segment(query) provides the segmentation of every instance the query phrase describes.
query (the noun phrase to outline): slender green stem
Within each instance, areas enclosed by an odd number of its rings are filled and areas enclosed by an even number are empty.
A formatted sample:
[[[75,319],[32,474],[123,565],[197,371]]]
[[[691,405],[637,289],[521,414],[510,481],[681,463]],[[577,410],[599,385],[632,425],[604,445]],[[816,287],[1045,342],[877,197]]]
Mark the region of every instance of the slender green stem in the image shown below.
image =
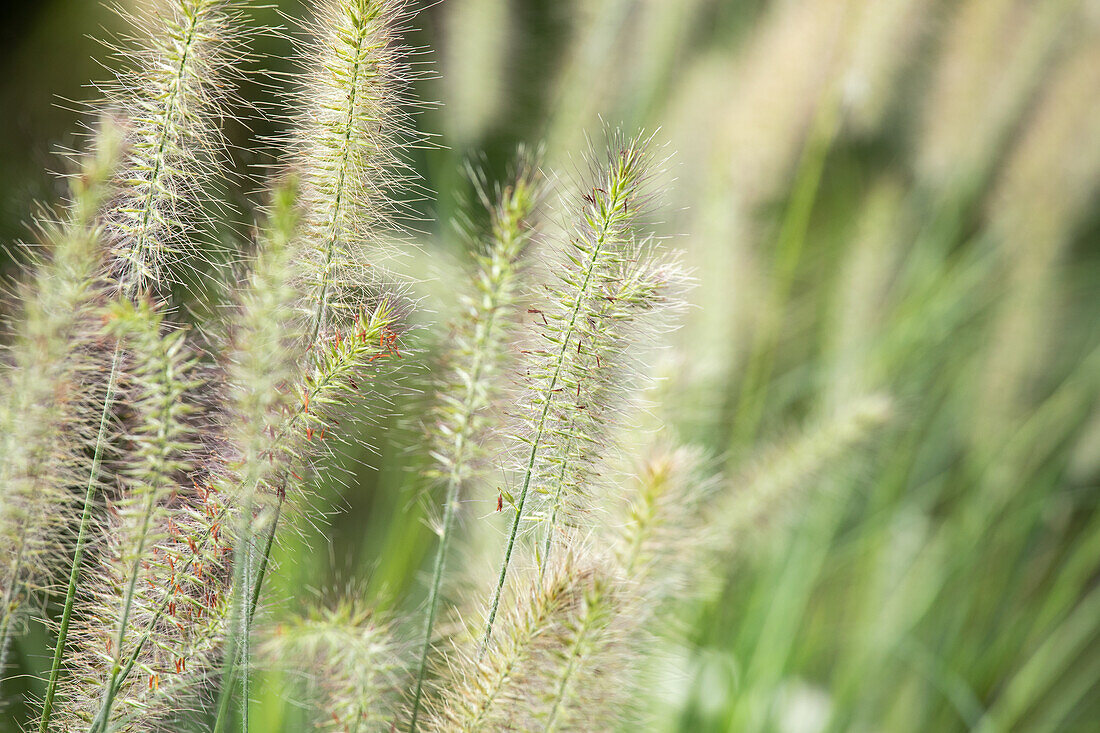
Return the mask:
[[[442,534],[436,549],[432,581],[429,597],[429,608],[425,625],[423,642],[421,651],[409,731],[413,733],[416,729],[422,701],[424,683],[427,675],[427,663],[431,647],[431,640],[439,605],[439,598],[447,552],[458,497],[460,482],[452,479],[448,483],[444,510]]]
[[[548,522],[542,555],[540,559],[540,576],[544,573],[552,545],[554,533],[563,494],[565,478],[568,462],[568,444],[566,454],[563,458],[557,481],[557,486],[550,516]],[[569,435],[574,433],[575,420],[569,431]]]
[[[39,726],[39,733],[47,733],[49,726],[72,614],[96,488],[98,482],[103,450],[115,395],[122,357],[122,346],[120,341],[116,346],[99,425],[84,501],[81,520],[74,552],[69,581],[52,662],[48,685]]]
[[[256,577],[248,607],[248,616],[250,624],[254,617],[258,604],[263,581],[268,567],[270,554],[278,521],[280,517],[283,504],[285,500],[282,493],[280,493],[267,535],[263,552],[260,557],[260,562],[256,573]]]
[[[250,654],[249,643],[244,643],[242,647],[241,655],[242,675],[242,685],[241,708],[242,730],[247,732],[249,728],[250,672]],[[254,538],[250,536],[245,558],[246,564],[244,576],[245,588],[251,590],[253,581],[253,565],[255,554]],[[251,619],[250,609],[246,606],[242,621],[242,636],[248,638],[250,633]],[[249,602],[251,598],[251,593],[245,603]]]

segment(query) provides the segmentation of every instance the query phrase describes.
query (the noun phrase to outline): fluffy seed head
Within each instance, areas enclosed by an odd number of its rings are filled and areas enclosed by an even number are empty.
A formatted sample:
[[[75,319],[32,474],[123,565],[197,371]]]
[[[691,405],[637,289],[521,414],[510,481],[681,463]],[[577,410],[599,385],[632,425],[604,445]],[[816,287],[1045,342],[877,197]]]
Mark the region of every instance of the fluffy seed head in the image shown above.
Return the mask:
[[[342,597],[333,603],[316,606],[277,625],[261,648],[262,655],[271,659],[277,668],[285,669],[295,681],[305,687],[315,701],[316,729],[347,733],[379,729],[394,712],[401,657],[389,626],[353,597]]]
[[[404,3],[397,0],[318,0],[314,5],[314,19],[309,28],[312,39],[303,52],[306,67],[299,106],[294,112],[296,131],[291,142],[293,167],[302,172],[300,197],[303,213],[301,288],[304,294],[303,311],[308,314],[310,341],[350,318],[363,300],[363,288],[383,282],[377,270],[383,257],[382,236],[389,228],[396,205],[390,197],[396,183],[405,179],[399,152],[408,144],[409,133],[401,102],[410,76],[399,41],[400,25],[405,16]]]
[[[197,204],[203,186],[215,179],[224,150],[218,122],[225,113],[231,78],[240,59],[240,13],[234,0],[143,0],[124,15],[134,28],[132,37],[115,49],[125,64],[116,81],[104,86],[107,106],[115,110],[125,126],[128,153],[117,175],[118,193],[105,218],[111,246],[110,274],[123,292],[130,294],[156,289],[163,281],[163,266],[188,248],[199,211]]]
[[[190,679],[176,665],[181,658],[195,670],[216,648],[223,616],[224,546],[210,539],[211,528],[224,514],[224,502],[210,489],[197,485],[199,437],[194,420],[198,409],[190,397],[198,385],[194,374],[195,360],[185,343],[185,331],[166,329],[159,312],[147,303],[122,299],[104,316],[109,333],[121,343],[124,357],[119,400],[128,407],[120,445],[126,446],[116,471],[123,484],[117,497],[109,499],[101,530],[105,545],[96,552],[96,567],[78,593],[79,615],[72,632],[74,674],[62,685],[60,719],[69,728],[85,727],[112,702],[107,718],[119,730],[141,730],[167,711],[166,699],[179,700],[179,693],[169,694]],[[130,671],[124,678],[111,673],[117,667]]]
[[[64,539],[74,518],[73,496],[69,491],[81,463],[83,402],[81,384],[94,366],[83,352],[93,304],[100,290],[96,285],[102,231],[95,221],[108,190],[107,182],[118,160],[120,140],[117,129],[107,119],[97,135],[97,149],[83,159],[79,174],[70,177],[71,199],[62,221],[41,224],[41,235],[48,248],[32,280],[19,286],[20,318],[12,324],[13,341],[6,356],[10,359],[0,378],[0,557],[6,558],[0,573],[0,657],[7,646],[27,599],[37,594],[66,557]]]

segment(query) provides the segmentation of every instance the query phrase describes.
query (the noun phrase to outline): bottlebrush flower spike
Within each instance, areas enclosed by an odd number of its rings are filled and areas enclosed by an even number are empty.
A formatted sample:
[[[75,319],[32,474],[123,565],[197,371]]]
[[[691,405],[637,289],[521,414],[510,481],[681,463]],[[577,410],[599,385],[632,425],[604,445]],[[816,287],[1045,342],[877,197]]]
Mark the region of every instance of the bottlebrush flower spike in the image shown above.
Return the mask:
[[[403,104],[410,73],[399,42],[400,25],[407,13],[401,0],[317,0],[314,4],[314,18],[308,29],[313,41],[302,51],[307,68],[298,105],[292,113],[296,130],[292,140],[292,168],[301,171],[301,203],[304,214],[301,289],[305,295],[304,309],[309,313],[308,344],[341,326],[362,303],[363,287],[383,282],[375,271],[384,255],[380,235],[387,229],[396,205],[388,194],[405,178],[399,152],[409,144],[411,134]]]
[[[114,305],[106,317],[107,328],[124,346],[126,357],[119,389],[132,414],[124,426],[127,450],[118,473],[123,484],[120,496],[111,501],[103,529],[106,545],[98,556],[98,571],[90,574],[78,597],[81,612],[74,627],[73,673],[61,688],[62,708],[59,715],[64,729],[86,728],[137,731],[164,710],[156,703],[160,685],[145,686],[146,679],[167,673],[175,659],[196,657],[202,650],[191,648],[192,638],[207,638],[201,627],[218,616],[214,610],[221,596],[212,580],[218,578],[218,552],[195,535],[219,512],[197,508],[191,488],[197,469],[198,431],[193,422],[197,409],[188,397],[198,383],[193,373],[194,359],[185,344],[185,330],[166,330],[160,314],[150,305],[122,300]],[[155,623],[172,599],[188,621]]]
[[[521,523],[536,517],[542,520],[545,565],[559,511],[571,491],[579,491],[591,474],[589,468],[606,447],[606,430],[620,398],[631,386],[631,343],[628,329],[637,314],[670,303],[670,286],[683,277],[674,263],[662,264],[655,258],[649,240],[639,238],[636,228],[646,208],[646,185],[650,173],[649,140],[637,137],[626,141],[616,136],[610,145],[607,162],[599,164],[578,204],[579,213],[566,248],[550,265],[555,281],[547,286],[549,297],[535,326],[540,348],[530,350],[528,386],[518,408],[525,428],[515,437],[522,448],[517,474],[520,489],[482,644],[488,644]],[[527,503],[536,494],[540,496],[537,513]]]
[[[196,194],[219,173],[224,144],[217,122],[226,112],[229,83],[241,56],[239,3],[232,0],[144,0],[133,5],[133,14],[123,13],[134,29],[132,41],[114,50],[125,65],[115,81],[104,86],[107,106],[114,108],[127,125],[127,155],[117,175],[119,193],[105,219],[112,249],[111,273],[122,291],[131,294],[157,288],[163,282],[163,266],[189,246],[193,219],[199,215]]]
[[[0,583],[0,672],[13,634],[35,598],[68,557],[60,538],[71,532],[77,510],[68,487],[79,480],[81,457],[74,435],[80,433],[84,402],[80,381],[89,377],[91,366],[81,352],[93,305],[100,289],[96,286],[102,231],[95,220],[109,191],[107,183],[120,155],[120,134],[110,119],[104,119],[96,136],[97,150],[84,158],[80,172],[70,179],[71,200],[61,222],[41,224],[41,239],[49,246],[48,256],[37,263],[34,279],[18,288],[23,310],[11,329],[15,337],[8,353],[10,363],[2,374],[0,427],[0,557],[5,558]]]
[[[570,691],[584,647],[596,640],[606,623],[605,606],[614,590],[610,574],[590,553],[581,549],[580,554],[562,553],[550,562],[544,572],[522,574],[514,586],[526,589],[510,595],[496,633],[485,648],[475,642],[476,629],[469,629],[469,638],[459,640],[449,658],[439,699],[428,702],[427,730],[469,732],[507,728],[522,730],[544,730],[563,712],[555,709],[555,702]]]

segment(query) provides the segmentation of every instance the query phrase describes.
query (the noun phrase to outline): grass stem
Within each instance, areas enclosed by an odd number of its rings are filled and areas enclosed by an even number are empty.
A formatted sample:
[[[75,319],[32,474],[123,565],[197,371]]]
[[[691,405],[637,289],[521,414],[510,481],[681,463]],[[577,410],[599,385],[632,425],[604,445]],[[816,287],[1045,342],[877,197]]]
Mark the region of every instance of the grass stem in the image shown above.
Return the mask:
[[[39,733],[47,733],[49,726],[70,624],[91,516],[110,416],[114,401],[122,356],[121,340],[116,345],[99,424],[84,500],[82,512],[64,605],[51,667],[49,680],[39,725]]]

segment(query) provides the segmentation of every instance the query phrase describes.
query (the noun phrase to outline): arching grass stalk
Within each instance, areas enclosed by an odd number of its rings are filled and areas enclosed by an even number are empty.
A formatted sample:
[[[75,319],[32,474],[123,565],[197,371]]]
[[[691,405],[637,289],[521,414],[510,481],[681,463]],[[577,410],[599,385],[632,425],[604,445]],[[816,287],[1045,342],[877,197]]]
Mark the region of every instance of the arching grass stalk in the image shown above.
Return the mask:
[[[324,342],[340,333],[337,315],[343,315],[349,330],[367,331],[365,322],[346,315],[360,307],[370,265],[369,243],[387,217],[389,205],[380,195],[392,178],[403,136],[399,106],[401,86],[406,82],[395,33],[404,8],[401,0],[316,0],[311,30],[315,38],[304,54],[307,65],[302,103],[293,113],[297,118],[295,162],[302,175],[300,197],[303,220],[299,251],[301,262],[295,279],[309,313],[305,341],[312,378],[327,379],[335,357]],[[281,491],[258,564],[254,586],[238,598],[248,607],[233,612],[241,621],[241,659],[247,659],[254,616],[285,496]],[[377,343],[387,353],[391,345],[383,341],[366,344],[352,357],[352,372],[362,368],[372,354],[366,352]],[[377,325],[381,334],[392,337],[389,306],[383,304],[370,318],[386,315]],[[236,680],[237,654],[226,656],[225,680]],[[223,701],[230,692],[232,684],[223,686]],[[350,376],[340,370],[337,380]]]
[[[243,583],[244,550],[254,541],[252,528],[243,526],[237,547],[238,557],[234,570],[234,582],[241,583],[234,592],[230,626],[232,630],[226,647],[215,731],[228,724],[228,710],[236,684],[247,638],[235,638],[246,633],[250,633],[274,541],[274,534],[285,505],[291,478],[299,480],[290,467],[291,462],[303,461],[315,451],[332,413],[348,403],[351,395],[360,391],[360,381],[377,360],[398,356],[395,345],[396,335],[391,329],[395,319],[393,308],[385,300],[370,312],[362,311],[346,333],[315,345],[312,351],[317,363],[311,367],[298,393],[302,400],[276,431],[261,430],[271,447],[257,454],[257,463],[268,464],[274,458],[276,468],[262,482],[275,493],[274,505],[263,542],[262,553],[257,553],[255,579],[247,588]],[[241,487],[254,497],[259,495],[255,484],[246,484]],[[241,520],[252,523],[250,510]]]
[[[677,305],[676,292],[685,277],[674,257],[669,261],[655,257],[653,243],[631,241],[624,248],[620,263],[600,275],[600,284],[576,333],[577,349],[571,351],[562,381],[563,394],[553,417],[554,441],[539,472],[540,493],[549,495],[548,503],[538,509],[537,518],[545,530],[539,568],[545,568],[561,525],[576,526],[590,522],[590,509],[602,488],[597,480],[605,454],[619,441],[622,405],[640,388],[649,374],[636,367],[639,352],[649,342],[663,316]]]
[[[523,468],[518,500],[514,505],[514,515],[478,654],[484,654],[491,637],[510,563],[541,453],[546,447],[544,442],[549,435],[552,408],[563,392],[561,383],[572,350],[581,348],[574,336],[588,316],[598,295],[593,291],[602,284],[600,273],[616,260],[614,249],[622,246],[629,227],[636,215],[640,191],[645,175],[645,149],[648,141],[636,138],[611,153],[612,159],[589,194],[585,194],[586,207],[577,233],[569,244],[578,252],[568,257],[578,268],[561,276],[563,284],[562,302],[565,306],[559,331],[550,338],[558,347],[534,391],[531,400],[535,415],[531,437],[526,439],[530,447]]]
[[[442,519],[434,562],[410,721],[410,731],[416,731],[432,645],[432,636],[441,598],[441,587],[461,490],[469,477],[476,457],[476,442],[481,426],[481,414],[489,404],[493,381],[503,356],[506,321],[514,305],[519,262],[530,238],[529,219],[539,199],[536,168],[531,161],[521,161],[521,170],[514,183],[505,190],[497,202],[491,202],[482,194],[491,216],[491,240],[485,254],[480,256],[477,277],[478,293],[465,298],[466,317],[456,331],[454,361],[448,382],[442,389],[442,404],[437,408],[439,444],[433,452],[445,481],[445,495]]]

